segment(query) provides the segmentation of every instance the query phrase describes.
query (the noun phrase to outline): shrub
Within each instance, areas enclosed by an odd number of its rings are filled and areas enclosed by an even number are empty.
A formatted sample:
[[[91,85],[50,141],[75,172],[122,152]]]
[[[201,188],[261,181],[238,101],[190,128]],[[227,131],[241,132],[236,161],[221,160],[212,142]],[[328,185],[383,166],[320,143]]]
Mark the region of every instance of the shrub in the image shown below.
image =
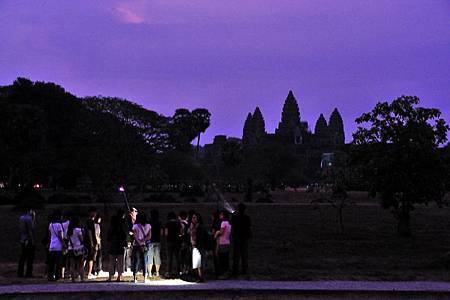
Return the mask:
[[[145,198],[142,199],[143,202],[177,202],[174,196],[170,194],[163,192],[161,193],[155,194],[151,194],[149,197]]]
[[[184,186],[182,190],[179,195],[181,196],[179,197],[202,197],[204,196],[204,192],[201,186],[197,184],[193,185],[190,185]]]
[[[76,203],[78,202],[76,197],[69,195],[60,193],[52,195],[48,199],[48,203],[51,204],[63,204]]]
[[[0,205],[9,205],[14,204],[14,201],[9,197],[4,195],[0,195]]]
[[[197,198],[195,197],[185,197],[187,198],[183,198],[183,202],[186,203],[197,203],[199,202]]]

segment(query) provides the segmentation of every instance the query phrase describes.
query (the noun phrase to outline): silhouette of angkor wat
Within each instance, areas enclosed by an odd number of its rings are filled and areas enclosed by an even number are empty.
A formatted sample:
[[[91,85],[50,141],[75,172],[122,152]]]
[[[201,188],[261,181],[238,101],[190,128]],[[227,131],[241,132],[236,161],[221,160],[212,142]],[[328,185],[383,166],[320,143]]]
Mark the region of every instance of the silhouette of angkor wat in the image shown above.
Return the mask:
[[[256,107],[253,113],[248,113],[247,117],[244,123],[242,138],[228,137],[224,135],[216,135],[213,143],[205,145],[205,158],[211,162],[220,160],[223,148],[228,141],[240,142],[245,153],[257,151],[265,145],[278,145],[278,149],[288,149],[295,157],[295,164],[304,171],[304,177],[310,178],[330,167],[337,154],[342,153],[345,149],[345,137],[343,121],[341,116],[337,108],[334,109],[327,122],[323,114],[318,117],[313,132],[309,129],[308,122],[302,120],[300,114],[300,109],[292,91],[289,91],[284,103],[282,110],[281,119],[274,133],[267,133],[265,127],[265,123],[263,115],[259,107]]]

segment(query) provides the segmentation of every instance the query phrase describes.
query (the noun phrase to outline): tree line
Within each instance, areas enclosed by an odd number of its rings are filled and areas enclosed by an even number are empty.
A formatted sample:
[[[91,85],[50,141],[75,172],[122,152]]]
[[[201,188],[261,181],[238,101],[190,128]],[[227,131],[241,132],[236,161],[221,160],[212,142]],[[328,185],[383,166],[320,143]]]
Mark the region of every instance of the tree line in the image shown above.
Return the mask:
[[[192,151],[191,142],[197,138],[197,149],[201,134],[209,127],[211,115],[207,109],[199,108],[191,111],[183,108],[177,109],[173,116],[165,116],[124,99],[102,96],[79,98],[69,93],[54,83],[34,82],[24,78],[17,78],[12,85],[0,87],[0,118],[2,122],[0,129],[0,178],[8,187],[31,186],[37,182],[53,187],[73,188],[79,176],[89,176],[98,189],[107,190],[121,183],[141,183],[154,180],[164,180],[164,175],[173,172],[173,168],[164,162],[173,158],[180,161],[190,161],[190,156],[186,154]]]
[[[0,87],[0,181],[8,188],[16,188],[20,185],[29,187],[38,182],[50,187],[75,188],[78,179],[83,176],[89,177],[98,194],[112,192],[119,184],[136,185],[141,191],[145,186],[189,182],[205,184],[209,181],[222,181],[227,186],[234,186],[248,194],[247,200],[251,200],[253,189],[266,190],[316,182],[332,183],[339,192],[359,186],[381,197],[383,207],[392,209],[399,222],[399,234],[408,235],[410,213],[416,205],[433,202],[446,206],[444,195],[450,188],[450,145],[444,146],[449,128],[438,109],[419,107],[420,100],[413,96],[402,96],[390,103],[381,101],[369,112],[363,114],[355,120],[359,126],[353,137],[353,142],[342,149],[335,158],[331,172],[324,172],[297,145],[284,145],[269,139],[257,148],[246,148],[237,140],[226,140],[212,159],[199,154],[201,134],[209,127],[211,114],[206,108],[200,108],[190,111],[184,108],[178,108],[172,116],[164,116],[125,99],[99,96],[78,98],[54,83],[34,82],[24,78],[17,78],[12,85]]]

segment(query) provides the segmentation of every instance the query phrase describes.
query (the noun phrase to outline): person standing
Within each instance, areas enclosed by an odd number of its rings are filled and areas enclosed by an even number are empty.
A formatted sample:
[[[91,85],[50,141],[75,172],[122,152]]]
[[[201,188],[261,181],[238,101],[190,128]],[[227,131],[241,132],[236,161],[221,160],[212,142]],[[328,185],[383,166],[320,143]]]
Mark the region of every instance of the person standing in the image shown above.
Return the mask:
[[[219,214],[219,218],[221,222],[220,225],[220,230],[216,232],[215,237],[217,241],[218,246],[217,251],[217,255],[219,263],[219,275],[223,275],[227,273],[229,269],[229,259],[230,247],[231,241],[230,243],[230,238],[232,227],[228,220],[228,213],[225,211],[221,211]]]
[[[151,236],[149,244],[148,242],[147,261],[148,273],[148,277],[152,277],[152,273],[153,265],[155,268],[155,276],[159,278],[159,274],[161,263],[161,259],[160,255],[161,247],[161,239],[162,225],[159,219],[159,211],[154,209],[150,211],[150,216]]]
[[[92,206],[89,210],[89,216],[86,222],[84,234],[85,234],[84,242],[87,249],[87,256],[86,260],[87,266],[87,279],[94,279],[97,277],[92,274],[94,264],[97,254],[97,240],[95,234],[95,219],[97,215],[97,210]]]
[[[111,220],[107,236],[107,240],[109,243],[109,261],[110,265],[109,270],[109,277],[108,281],[111,281],[113,276],[116,270],[118,275],[116,281],[121,281],[124,270],[124,250],[127,246],[127,236],[128,232],[125,231],[123,227],[124,219],[124,211],[120,208],[115,215],[111,217]]]
[[[207,232],[203,226],[203,224],[200,214],[193,212],[191,219],[191,223],[189,229],[189,234],[192,247],[192,269],[196,270],[197,274],[197,283],[201,283],[204,282],[204,274],[206,258],[205,253],[207,234]]]
[[[83,240],[83,234],[79,218],[76,216],[72,216],[69,225],[67,233],[68,241],[68,252],[67,256],[71,269],[71,279],[74,283],[79,274],[81,281],[84,281],[83,258],[83,247],[84,249]]]
[[[178,255],[180,247],[180,240],[179,236],[181,231],[181,226],[174,212],[169,212],[167,219],[167,223],[165,224],[164,235],[166,239],[167,257],[167,272],[165,276],[168,278],[172,278],[180,273]],[[173,272],[172,268],[174,261],[175,263],[176,273]]]
[[[96,276],[103,276],[104,274],[102,267],[104,266],[102,265],[103,259],[103,247],[101,235],[102,233],[101,224],[102,220],[101,215],[97,213],[97,214],[94,221],[95,237],[96,241],[96,248],[97,252],[95,260],[93,271]]]
[[[249,216],[245,214],[246,206],[244,203],[239,203],[237,213],[232,217],[231,222],[232,227],[233,257],[233,276],[237,276],[239,273],[239,268],[240,262],[242,265],[242,270],[241,274],[246,275],[248,271],[248,242],[252,235],[251,226],[251,220]]]
[[[26,208],[23,213],[19,218],[19,227],[20,239],[21,253],[19,258],[18,269],[18,277],[24,277],[24,267],[26,262],[26,270],[25,277],[32,277],[33,273],[33,266],[35,251],[35,213],[33,209]]]
[[[179,215],[179,219],[181,228],[180,227],[179,241],[180,239],[179,261],[178,259],[179,265],[180,275],[184,275],[188,274],[190,264],[189,260],[191,248],[189,230],[188,215],[186,211],[181,211]]]
[[[134,238],[132,255],[133,269],[133,280],[136,284],[137,280],[137,273],[141,265],[142,266],[144,279],[144,283],[148,282],[146,276],[147,258],[147,254],[146,243],[151,237],[151,225],[147,223],[146,217],[143,213],[139,213],[136,218],[136,222],[133,226],[133,234]]]
[[[65,245],[63,239],[63,228],[61,224],[61,213],[56,210],[52,215],[51,221],[48,228],[49,232],[50,239],[48,257],[48,269],[47,276],[49,281],[58,281],[61,277],[61,267],[62,253],[64,249]]]
[[[123,263],[126,276],[130,276],[132,274],[131,269],[133,265],[132,258],[132,251],[134,239],[133,227],[136,221],[138,213],[138,210],[134,207],[133,206],[125,217],[125,221],[123,224],[127,233],[127,244],[125,248],[124,249],[124,263]]]
[[[69,226],[72,213],[70,212],[66,212],[62,215],[62,219],[61,223],[63,230],[63,241],[65,242],[65,246],[69,247],[68,246],[68,236],[67,234]],[[66,269],[71,266],[70,265],[68,259],[67,253],[64,251],[62,252],[61,263],[61,278],[64,279],[66,278]]]

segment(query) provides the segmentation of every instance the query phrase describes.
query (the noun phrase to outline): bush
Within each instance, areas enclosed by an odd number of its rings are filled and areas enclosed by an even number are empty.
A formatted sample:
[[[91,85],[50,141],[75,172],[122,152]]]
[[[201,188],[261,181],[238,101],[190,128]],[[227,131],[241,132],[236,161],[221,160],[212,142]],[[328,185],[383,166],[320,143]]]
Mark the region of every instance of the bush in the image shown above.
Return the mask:
[[[12,198],[8,197],[9,196],[0,195],[0,205],[9,205],[14,204],[14,200],[13,202]]]
[[[16,209],[30,208],[35,209],[40,209],[44,208],[46,203],[46,199],[37,191],[35,189],[29,188],[24,188],[26,189],[22,189],[14,198],[13,201]]]
[[[179,195],[181,196],[179,197],[202,197],[204,196],[204,192],[200,185],[196,184],[197,185],[190,185],[184,186],[182,190]]]
[[[91,196],[87,195],[80,195],[76,197],[76,201],[79,203],[93,203],[94,201],[94,200]]]
[[[48,198],[48,203],[51,204],[65,204],[76,203],[78,202],[76,197],[70,195],[58,193],[53,195]]]
[[[149,197],[145,198],[142,199],[143,202],[178,202],[173,195],[166,193],[162,192],[164,193],[152,194]]]
[[[269,193],[264,194],[261,198],[260,196],[256,201],[258,203],[274,203],[273,198],[272,200],[272,195]]]
[[[197,203],[199,202],[197,198],[195,197],[185,197],[187,198],[183,198],[183,203]]]

